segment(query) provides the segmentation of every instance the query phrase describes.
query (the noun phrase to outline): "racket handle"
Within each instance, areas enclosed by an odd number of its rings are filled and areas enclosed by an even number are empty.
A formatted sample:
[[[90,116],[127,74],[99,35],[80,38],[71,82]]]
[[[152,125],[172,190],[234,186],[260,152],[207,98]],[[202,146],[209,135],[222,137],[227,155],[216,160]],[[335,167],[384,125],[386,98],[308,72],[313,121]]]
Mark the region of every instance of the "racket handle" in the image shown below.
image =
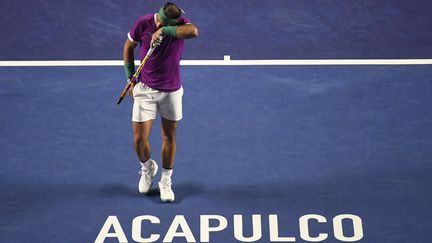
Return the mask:
[[[122,101],[124,97],[125,96],[120,96],[117,100],[116,104],[119,105]]]

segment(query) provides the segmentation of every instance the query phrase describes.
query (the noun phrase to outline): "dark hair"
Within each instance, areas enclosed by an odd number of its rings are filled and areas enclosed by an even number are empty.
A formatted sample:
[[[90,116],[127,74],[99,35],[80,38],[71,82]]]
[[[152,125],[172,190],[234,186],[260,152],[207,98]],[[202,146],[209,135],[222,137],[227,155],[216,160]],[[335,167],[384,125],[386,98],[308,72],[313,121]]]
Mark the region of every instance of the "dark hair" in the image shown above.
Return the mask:
[[[168,2],[164,4],[163,9],[167,17],[171,19],[176,19],[180,17],[181,15],[181,11],[174,3]]]

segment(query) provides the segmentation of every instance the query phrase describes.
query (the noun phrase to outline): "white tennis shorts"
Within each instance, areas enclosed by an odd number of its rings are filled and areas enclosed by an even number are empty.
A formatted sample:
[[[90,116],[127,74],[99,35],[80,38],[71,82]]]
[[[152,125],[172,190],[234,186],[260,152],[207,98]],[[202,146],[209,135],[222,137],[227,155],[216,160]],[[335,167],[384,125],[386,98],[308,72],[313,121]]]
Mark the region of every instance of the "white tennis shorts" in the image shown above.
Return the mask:
[[[133,122],[143,122],[149,120],[155,119],[158,111],[163,118],[173,121],[178,121],[182,119],[182,106],[183,86],[178,90],[174,92],[162,92],[151,88],[144,84],[140,82],[135,85],[133,91],[133,95],[134,99],[132,119]]]

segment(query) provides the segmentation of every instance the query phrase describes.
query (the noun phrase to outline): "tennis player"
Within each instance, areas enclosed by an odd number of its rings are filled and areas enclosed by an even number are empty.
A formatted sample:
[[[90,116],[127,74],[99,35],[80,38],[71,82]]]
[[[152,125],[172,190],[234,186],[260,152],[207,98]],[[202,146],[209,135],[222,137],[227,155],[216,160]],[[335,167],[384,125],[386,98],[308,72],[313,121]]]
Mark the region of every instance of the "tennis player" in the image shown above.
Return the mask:
[[[157,47],[144,66],[140,73],[137,84],[131,87],[134,100],[132,116],[132,123],[134,142],[134,147],[141,165],[140,177],[138,188],[140,193],[148,193],[151,187],[153,179],[157,173],[158,169],[157,163],[151,159],[151,147],[149,141],[149,137],[152,126],[157,114],[161,115],[162,149],[162,171],[160,180],[158,184],[161,200],[165,202],[172,202],[176,198],[171,187],[172,183],[171,176],[172,176],[176,151],[176,132],[179,122],[182,118],[182,102],[183,90],[180,78],[180,61],[184,46],[184,39],[198,37],[198,30],[188,19],[181,16],[184,12],[173,3],[167,2],[158,12],[139,17],[128,34],[124,47],[124,65],[127,78],[131,78],[135,71],[134,64],[134,49],[139,43],[141,60],[145,56],[152,43],[162,38],[161,44]]]

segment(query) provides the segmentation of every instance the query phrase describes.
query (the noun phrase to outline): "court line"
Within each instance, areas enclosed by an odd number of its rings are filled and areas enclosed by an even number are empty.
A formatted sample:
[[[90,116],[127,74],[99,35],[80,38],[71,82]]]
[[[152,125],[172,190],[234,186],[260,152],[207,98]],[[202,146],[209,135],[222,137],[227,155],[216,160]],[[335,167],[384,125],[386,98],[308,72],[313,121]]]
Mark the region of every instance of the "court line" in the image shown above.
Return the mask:
[[[295,59],[286,59],[240,60],[232,60],[229,55],[225,55],[223,60],[181,60],[180,64],[183,66],[252,66],[271,65],[275,66],[280,65],[361,65],[432,65],[432,59]],[[123,60],[35,60],[33,61],[0,61],[0,67],[21,67],[42,66],[46,67],[63,66],[123,66]],[[139,65],[139,61],[135,61],[135,65]]]

